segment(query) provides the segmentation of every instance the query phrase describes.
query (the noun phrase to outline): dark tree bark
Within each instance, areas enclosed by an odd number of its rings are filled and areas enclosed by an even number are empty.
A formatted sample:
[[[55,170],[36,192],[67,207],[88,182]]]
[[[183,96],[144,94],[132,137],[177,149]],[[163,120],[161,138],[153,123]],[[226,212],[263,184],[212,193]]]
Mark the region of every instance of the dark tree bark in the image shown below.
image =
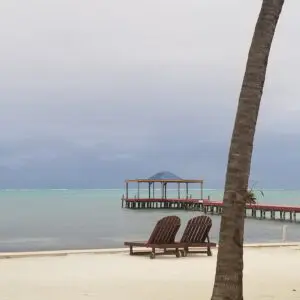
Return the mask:
[[[245,202],[247,198],[247,193],[255,131],[264,84],[270,50],[276,27],[285,0],[263,0],[261,9],[250,48],[239,100],[229,153],[223,203],[223,212],[221,222],[219,245],[215,281],[211,300],[243,300],[243,251],[244,229],[244,216]]]

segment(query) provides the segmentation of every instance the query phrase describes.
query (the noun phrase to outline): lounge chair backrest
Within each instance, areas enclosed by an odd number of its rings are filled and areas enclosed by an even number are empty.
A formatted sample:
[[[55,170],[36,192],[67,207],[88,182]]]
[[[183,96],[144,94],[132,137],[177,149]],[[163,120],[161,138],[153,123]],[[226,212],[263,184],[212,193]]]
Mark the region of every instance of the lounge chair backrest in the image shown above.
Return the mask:
[[[159,220],[156,225],[147,243],[148,244],[169,244],[174,243],[175,239],[175,237],[180,227],[181,223],[181,221],[179,217],[175,216],[168,216]]]
[[[212,225],[212,221],[210,217],[206,216],[198,216],[189,220],[180,241],[182,243],[205,243]]]

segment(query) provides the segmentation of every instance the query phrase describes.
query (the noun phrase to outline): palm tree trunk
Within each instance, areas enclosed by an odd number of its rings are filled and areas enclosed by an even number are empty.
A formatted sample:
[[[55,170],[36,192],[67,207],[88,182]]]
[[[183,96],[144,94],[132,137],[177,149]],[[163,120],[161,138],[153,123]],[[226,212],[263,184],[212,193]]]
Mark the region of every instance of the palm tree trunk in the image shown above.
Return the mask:
[[[256,124],[264,85],[268,59],[272,42],[276,27],[284,2],[284,0],[263,0],[261,10],[258,18],[249,52],[244,78],[240,94],[239,100],[229,153],[226,177],[220,233],[215,281],[211,300],[243,300],[243,251],[244,229],[244,217],[245,201],[247,197],[247,193]]]

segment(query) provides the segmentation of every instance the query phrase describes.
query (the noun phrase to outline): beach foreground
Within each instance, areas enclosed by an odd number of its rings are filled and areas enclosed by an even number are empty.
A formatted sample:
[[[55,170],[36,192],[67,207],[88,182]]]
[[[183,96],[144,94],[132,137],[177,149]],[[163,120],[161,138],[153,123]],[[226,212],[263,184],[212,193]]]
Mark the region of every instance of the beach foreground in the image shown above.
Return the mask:
[[[34,257],[10,259],[0,259],[0,300],[68,300],[94,299],[151,300],[178,300],[187,299],[191,300],[210,299],[212,290],[216,263],[216,250],[213,257],[200,255],[183,258],[176,258],[172,256],[162,256],[152,260],[143,256],[130,256],[124,253],[108,254],[87,254],[47,257]],[[261,299],[276,299],[281,300],[300,299],[300,247],[283,247],[281,248],[245,248],[244,294],[246,299],[252,300]]]

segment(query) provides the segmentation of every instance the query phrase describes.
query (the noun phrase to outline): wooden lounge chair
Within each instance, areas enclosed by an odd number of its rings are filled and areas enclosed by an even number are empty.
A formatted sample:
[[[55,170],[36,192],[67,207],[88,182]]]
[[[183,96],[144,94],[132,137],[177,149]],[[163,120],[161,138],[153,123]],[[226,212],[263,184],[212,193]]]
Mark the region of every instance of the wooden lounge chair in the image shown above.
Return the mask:
[[[190,219],[188,222],[181,238],[180,242],[178,243],[180,248],[182,248],[181,253],[182,256],[186,256],[190,253],[205,253],[209,256],[212,256],[211,248],[216,247],[216,243],[211,243],[209,239],[209,232],[212,226],[212,221],[210,217],[206,216],[200,216]],[[204,250],[197,250],[191,251],[190,247],[191,248],[207,248]]]
[[[209,233],[212,226],[212,221],[210,217],[206,216],[198,216],[189,220],[179,243],[178,243],[183,250],[180,250],[183,257],[190,253],[205,253],[209,256],[212,256],[211,248],[216,247],[216,243],[211,243],[209,237]],[[191,251],[190,248],[207,248],[204,250],[197,250]]]
[[[124,245],[129,246],[130,250],[130,255],[146,254],[143,252],[133,252],[133,247],[142,247],[151,248],[151,252],[147,252],[145,253],[150,254],[150,258],[153,259],[157,255],[175,254],[177,258],[180,257],[179,246],[175,242],[175,237],[180,227],[181,223],[180,218],[176,216],[168,216],[159,220],[154,228],[152,233],[148,241],[144,242],[125,242]],[[156,253],[156,249],[162,249],[165,251]]]

